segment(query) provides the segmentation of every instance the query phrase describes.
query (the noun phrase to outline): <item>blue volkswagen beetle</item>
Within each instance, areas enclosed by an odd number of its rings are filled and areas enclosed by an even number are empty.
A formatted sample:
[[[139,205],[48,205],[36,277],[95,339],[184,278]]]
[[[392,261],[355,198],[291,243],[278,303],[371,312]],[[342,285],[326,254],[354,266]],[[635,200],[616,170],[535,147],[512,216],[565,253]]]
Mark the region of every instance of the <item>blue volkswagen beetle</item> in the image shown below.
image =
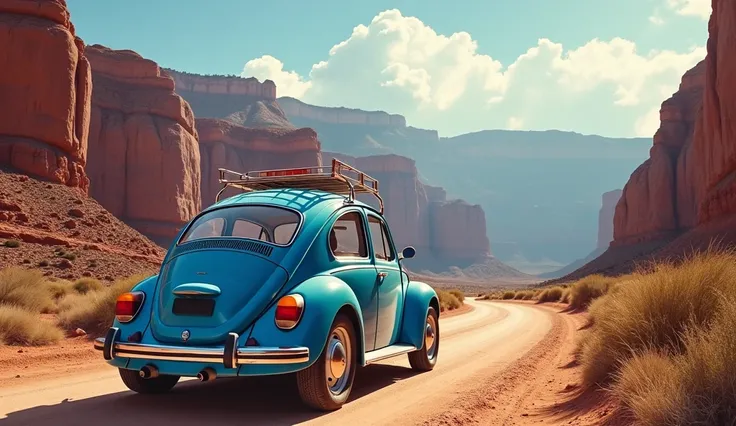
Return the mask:
[[[333,158],[331,166],[238,173],[219,169],[222,188],[215,204],[203,210],[183,228],[168,250],[158,275],[147,278],[117,299],[112,327],[93,343],[108,363],[118,368],[122,381],[131,390],[143,394],[168,392],[183,377],[197,377],[201,382],[223,377],[250,376],[295,373],[298,390],[303,402],[317,410],[337,410],[349,397],[357,368],[405,353],[413,370],[430,371],[437,361],[439,346],[439,298],[428,284],[410,280],[400,260],[415,256],[412,246],[397,252],[384,216],[377,180]],[[372,194],[379,200],[378,209],[356,199],[356,193]],[[220,195],[232,187],[242,192],[219,201]]]

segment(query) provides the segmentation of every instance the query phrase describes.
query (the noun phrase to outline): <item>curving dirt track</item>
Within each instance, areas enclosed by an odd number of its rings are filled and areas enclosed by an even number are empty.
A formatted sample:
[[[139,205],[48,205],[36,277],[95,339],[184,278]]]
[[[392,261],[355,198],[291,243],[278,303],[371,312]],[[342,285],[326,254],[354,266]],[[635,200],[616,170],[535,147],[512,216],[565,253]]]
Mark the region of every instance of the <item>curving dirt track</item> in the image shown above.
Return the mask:
[[[108,426],[139,424],[173,425],[266,424],[513,424],[525,414],[517,411],[552,382],[542,378],[553,375],[563,359],[561,342],[570,340],[576,327],[572,320],[552,309],[520,304],[483,302],[465,299],[473,309],[467,313],[442,318],[440,322],[441,340],[438,364],[432,372],[416,374],[410,368],[405,355],[359,370],[350,400],[342,409],[327,414],[308,411],[301,405],[290,377],[219,379],[212,383],[182,382],[168,395],[146,397],[126,391],[115,370],[96,368],[75,376],[25,384],[21,387],[0,388],[0,423],[11,425],[82,425],[104,424]],[[525,363],[543,371],[524,377]]]

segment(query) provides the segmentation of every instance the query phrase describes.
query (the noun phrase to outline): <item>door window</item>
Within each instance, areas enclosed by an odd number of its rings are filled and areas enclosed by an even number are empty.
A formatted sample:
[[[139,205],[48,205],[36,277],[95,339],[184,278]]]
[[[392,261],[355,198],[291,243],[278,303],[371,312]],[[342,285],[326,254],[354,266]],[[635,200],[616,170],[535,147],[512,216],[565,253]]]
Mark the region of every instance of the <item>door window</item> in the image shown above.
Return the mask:
[[[394,260],[394,254],[388,239],[387,230],[382,220],[374,216],[369,215],[368,219],[374,253],[376,258],[389,261]]]
[[[350,212],[341,216],[335,223],[330,231],[329,240],[329,246],[332,252],[335,257],[357,257],[368,258],[367,248],[363,223],[360,213],[356,212]]]

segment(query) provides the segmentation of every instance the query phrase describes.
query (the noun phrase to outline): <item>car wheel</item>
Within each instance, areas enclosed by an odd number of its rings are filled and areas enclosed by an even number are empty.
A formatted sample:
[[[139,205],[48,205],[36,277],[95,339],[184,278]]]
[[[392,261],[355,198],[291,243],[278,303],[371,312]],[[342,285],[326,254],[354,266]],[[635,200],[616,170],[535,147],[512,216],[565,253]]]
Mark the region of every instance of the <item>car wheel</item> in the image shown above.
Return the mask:
[[[320,356],[310,367],[297,372],[297,385],[300,396],[304,403],[313,408],[324,411],[330,411],[338,409],[346,402],[351,391],[357,367],[357,348],[355,330],[352,323],[345,315],[339,314],[335,319],[331,327],[327,340]]]
[[[145,379],[139,376],[139,371],[127,369],[119,368],[119,374],[124,384],[132,391],[143,394],[156,394],[165,393],[171,390],[176,385],[181,376],[163,375],[153,378]]]
[[[428,371],[433,369],[436,363],[439,351],[440,335],[438,316],[437,312],[434,307],[430,307],[427,314],[424,327],[424,341],[421,349],[408,353],[409,362],[413,370],[420,371]]]

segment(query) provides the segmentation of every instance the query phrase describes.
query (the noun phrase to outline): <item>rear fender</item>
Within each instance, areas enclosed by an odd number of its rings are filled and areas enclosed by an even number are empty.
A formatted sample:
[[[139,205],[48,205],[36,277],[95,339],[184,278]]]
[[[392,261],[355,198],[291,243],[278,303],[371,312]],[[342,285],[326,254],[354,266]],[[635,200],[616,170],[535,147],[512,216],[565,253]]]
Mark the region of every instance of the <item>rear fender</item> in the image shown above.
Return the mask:
[[[308,367],[314,363],[321,354],[325,344],[331,326],[338,312],[345,312],[353,322],[357,333],[359,365],[364,365],[364,346],[363,319],[357,298],[348,285],[343,281],[335,277],[326,275],[320,275],[307,279],[286,294],[300,294],[304,299],[304,311],[301,319],[297,326],[290,330],[282,330],[275,326],[275,316],[276,304],[270,307],[266,313],[260,317],[253,327],[249,337],[256,339],[261,346],[305,346],[309,348],[309,361],[299,365],[300,369]],[[275,373],[274,366],[242,365],[240,375],[246,375]],[[248,336],[242,336],[239,345],[244,346]],[[293,366],[285,366],[284,372],[294,370]]]
[[[410,281],[407,287],[400,339],[402,343],[410,344],[417,348],[421,349],[424,343],[424,326],[428,310],[430,306],[434,306],[439,316],[439,299],[435,291],[432,287],[425,283],[417,281]]]
[[[144,336],[143,340],[146,340],[146,336],[149,328],[153,302],[153,296],[156,289],[158,278],[158,273],[141,281],[132,288],[131,291],[142,291],[145,295],[144,302],[137,316],[131,321],[127,323],[121,323],[114,317],[112,323],[112,327],[117,327],[120,331],[118,336],[119,341],[127,341],[128,337],[136,332],[140,332]],[[115,358],[107,363],[117,367],[125,367],[128,360],[125,358]]]

